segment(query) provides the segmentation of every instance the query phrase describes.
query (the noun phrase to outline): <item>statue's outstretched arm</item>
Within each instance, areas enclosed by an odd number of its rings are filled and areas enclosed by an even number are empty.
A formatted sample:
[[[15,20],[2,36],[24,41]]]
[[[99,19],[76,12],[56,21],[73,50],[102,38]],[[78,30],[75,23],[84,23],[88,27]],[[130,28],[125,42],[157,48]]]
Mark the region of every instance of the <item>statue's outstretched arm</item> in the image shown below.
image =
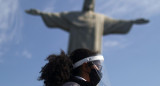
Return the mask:
[[[104,30],[103,35],[104,35],[116,33],[117,34],[123,34],[128,33],[131,28],[133,24],[133,21],[127,20],[118,20],[107,17],[104,17],[104,28],[103,32]]]
[[[142,18],[138,18],[140,19],[132,20],[130,21],[134,24],[145,24],[149,23],[149,20]]]
[[[140,19],[132,20],[116,20],[111,18],[105,17],[104,22],[104,32],[103,33],[104,35],[112,33],[123,34],[128,33],[130,30],[133,24],[146,24],[150,21],[149,20],[141,18]]]
[[[44,22],[47,26],[48,27],[52,28],[57,27],[62,29],[66,31],[69,31],[69,26],[68,21],[65,20],[62,16],[62,14],[63,13],[48,13],[42,12],[38,10],[34,9],[29,9],[31,10],[26,10],[26,13],[33,15],[37,15],[41,16]],[[64,17],[65,15],[63,12],[64,16],[63,14]]]
[[[31,10],[26,10],[26,13],[33,15],[41,15],[42,12],[36,9],[29,9]]]

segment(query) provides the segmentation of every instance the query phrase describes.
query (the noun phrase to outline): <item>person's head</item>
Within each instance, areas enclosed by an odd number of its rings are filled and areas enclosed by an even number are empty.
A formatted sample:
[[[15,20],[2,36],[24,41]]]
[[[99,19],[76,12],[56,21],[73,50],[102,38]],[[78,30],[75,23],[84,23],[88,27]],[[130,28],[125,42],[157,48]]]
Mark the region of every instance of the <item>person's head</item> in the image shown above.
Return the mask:
[[[95,0],[84,0],[83,11],[82,9],[83,12],[90,11],[94,11],[95,4]]]
[[[100,71],[102,66],[101,67],[101,62],[104,60],[103,57],[104,56],[98,55],[98,53],[87,49],[78,49],[74,51],[70,54],[71,61],[72,59],[73,67],[73,75],[76,76],[80,76],[87,80],[88,81],[90,81],[91,76],[90,74],[92,69],[96,69],[96,70]]]
[[[46,60],[49,62],[43,67],[42,68],[41,72],[40,70],[41,76],[40,75],[39,80],[44,80],[44,85],[47,86],[60,86],[65,82],[69,80],[71,74],[72,66],[73,68],[72,63],[72,62],[68,56],[69,55],[66,55],[62,50],[60,55],[51,54],[53,55],[48,56]]]

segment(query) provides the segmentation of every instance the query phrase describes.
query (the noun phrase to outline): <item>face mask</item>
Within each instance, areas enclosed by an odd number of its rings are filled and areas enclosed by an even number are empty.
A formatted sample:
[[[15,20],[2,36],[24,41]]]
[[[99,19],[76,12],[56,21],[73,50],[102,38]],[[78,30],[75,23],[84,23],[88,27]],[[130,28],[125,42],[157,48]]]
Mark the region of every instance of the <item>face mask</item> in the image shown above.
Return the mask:
[[[91,71],[89,75],[90,79],[90,86],[96,86],[100,81],[102,77],[102,74],[100,70],[95,69],[91,68]],[[90,67],[95,64],[92,62],[90,62],[88,63]]]

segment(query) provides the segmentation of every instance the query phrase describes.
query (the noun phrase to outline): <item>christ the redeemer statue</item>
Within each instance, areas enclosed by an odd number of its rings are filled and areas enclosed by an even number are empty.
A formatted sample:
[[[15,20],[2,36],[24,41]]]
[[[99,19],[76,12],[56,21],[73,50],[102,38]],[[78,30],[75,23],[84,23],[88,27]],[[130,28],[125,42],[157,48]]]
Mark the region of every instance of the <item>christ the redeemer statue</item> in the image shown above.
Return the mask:
[[[34,9],[27,10],[26,12],[33,15],[37,15],[41,16],[46,25],[51,28],[55,27],[60,28],[68,32],[69,34],[69,42],[68,53],[70,53],[74,50],[80,48],[85,48],[96,51],[100,53],[101,53],[101,48],[102,36],[109,34],[117,33],[118,34],[124,34],[128,33],[131,28],[133,24],[144,24],[149,22],[148,20],[141,18],[143,19],[129,20],[118,20],[110,18],[104,15],[100,14],[94,12],[94,5],[95,0],[85,0],[84,3],[83,10],[79,12],[70,12],[52,13],[48,13],[42,12],[38,10]]]

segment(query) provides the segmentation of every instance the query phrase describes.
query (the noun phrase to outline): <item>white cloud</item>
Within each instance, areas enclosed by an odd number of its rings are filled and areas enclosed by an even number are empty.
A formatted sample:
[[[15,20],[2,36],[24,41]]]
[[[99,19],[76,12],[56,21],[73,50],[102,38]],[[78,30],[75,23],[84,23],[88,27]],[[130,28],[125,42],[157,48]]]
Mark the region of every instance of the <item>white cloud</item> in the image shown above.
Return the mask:
[[[31,59],[32,57],[32,55],[29,51],[25,50],[22,52],[22,56],[23,56],[28,59]]]
[[[53,1],[48,2],[46,6],[43,11],[48,12],[53,12],[54,8],[55,8],[54,5],[56,2],[56,0],[51,0]]]
[[[18,39],[19,38],[16,38],[21,36],[16,36],[20,34],[19,32],[20,30],[20,26],[21,22],[20,18],[21,18],[19,11],[19,1],[17,0],[0,0],[0,13],[1,11],[0,16],[0,50],[3,54],[5,52],[5,48],[9,46],[6,45],[9,44],[13,43],[13,41],[16,41],[17,43]]]
[[[160,14],[160,0],[106,0],[108,1],[104,0],[100,0],[96,2],[98,3],[97,6],[98,10],[102,12],[106,13],[106,15],[117,17],[127,17],[125,16],[133,18],[134,17],[148,17]]]
[[[32,57],[31,51],[30,53],[29,51],[25,49],[21,51],[17,51],[14,53],[16,57],[21,57],[29,59],[33,58]]]
[[[120,45],[121,44],[117,41],[113,41],[109,40],[111,41],[106,41],[104,44],[105,47],[115,47]]]
[[[10,24],[12,25],[12,23],[14,20],[15,15],[18,7],[18,0],[0,0],[0,4],[1,2],[0,7],[0,12],[1,10],[0,17],[0,27],[1,31],[2,29],[6,29],[9,28]]]
[[[117,39],[113,40],[106,40],[103,42],[103,46],[104,50],[108,50],[117,49],[122,49],[127,47],[132,44],[126,40],[122,38],[119,38],[116,40]]]

